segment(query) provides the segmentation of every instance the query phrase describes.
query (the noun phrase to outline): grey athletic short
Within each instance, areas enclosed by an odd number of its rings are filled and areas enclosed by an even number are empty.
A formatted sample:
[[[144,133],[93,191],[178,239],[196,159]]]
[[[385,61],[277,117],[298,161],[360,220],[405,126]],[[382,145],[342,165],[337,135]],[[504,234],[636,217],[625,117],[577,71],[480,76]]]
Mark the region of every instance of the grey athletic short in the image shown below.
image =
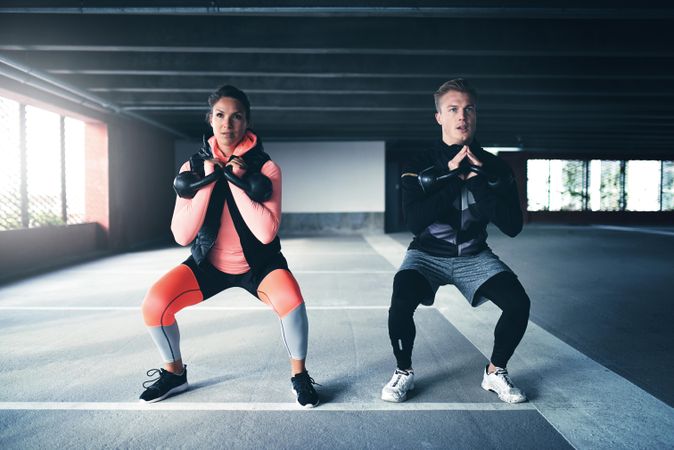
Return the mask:
[[[421,273],[428,281],[434,293],[441,285],[454,284],[472,306],[477,306],[487,301],[485,297],[474,298],[476,291],[491,277],[501,272],[513,272],[505,263],[503,263],[489,248],[475,255],[448,257],[433,256],[419,250],[409,249],[406,253],[399,270],[415,270]],[[431,305],[434,300],[424,301],[424,305]]]

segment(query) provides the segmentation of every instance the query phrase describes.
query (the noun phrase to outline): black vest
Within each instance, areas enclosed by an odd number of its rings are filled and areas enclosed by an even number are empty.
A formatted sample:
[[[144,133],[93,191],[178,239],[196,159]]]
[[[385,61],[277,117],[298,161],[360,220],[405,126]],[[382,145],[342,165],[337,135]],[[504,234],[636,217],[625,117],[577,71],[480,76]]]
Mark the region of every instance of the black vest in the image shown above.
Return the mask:
[[[191,253],[196,263],[200,265],[207,260],[207,256],[214,244],[221,224],[220,222],[225,201],[230,213],[242,247],[244,255],[251,269],[255,271],[261,270],[280,257],[282,258],[280,241],[277,235],[270,244],[264,244],[256,238],[245,222],[235,202],[228,183],[225,178],[220,178],[216,183],[210,198],[204,222],[192,244]],[[262,144],[258,137],[256,145],[242,156],[247,166],[246,173],[260,172],[262,166],[271,159],[264,151]],[[213,158],[211,147],[207,145],[190,158],[191,169],[204,176],[203,164],[205,159]]]

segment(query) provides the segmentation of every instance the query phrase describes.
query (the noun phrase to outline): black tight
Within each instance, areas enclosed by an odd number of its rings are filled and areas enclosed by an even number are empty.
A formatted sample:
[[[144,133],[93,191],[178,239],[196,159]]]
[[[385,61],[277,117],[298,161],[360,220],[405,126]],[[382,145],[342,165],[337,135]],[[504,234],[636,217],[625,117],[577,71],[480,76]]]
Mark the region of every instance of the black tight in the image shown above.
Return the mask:
[[[503,311],[494,329],[494,344],[491,361],[495,366],[505,368],[508,362],[522,338],[527,327],[530,307],[530,301],[523,287],[515,275],[510,272],[501,272],[488,280],[481,286],[476,295],[481,295],[487,298],[497,305]]]
[[[516,276],[509,272],[501,272],[488,280],[481,286],[476,295],[481,295],[489,299],[503,311],[494,331],[494,344],[491,361],[496,366],[505,368],[515,349],[521,340],[528,323],[530,300]],[[421,303],[430,304],[435,294],[425,278],[417,270],[402,270],[397,273],[394,279],[392,297],[388,320],[389,335],[398,367],[404,370],[412,367],[411,358],[416,331],[413,316],[416,309]]]
[[[430,299],[431,304],[434,297],[434,292],[425,278],[417,270],[401,270],[394,277],[392,300],[389,310],[388,325],[389,335],[398,367],[403,370],[411,368],[411,357],[416,331],[413,316],[415,310],[423,300]]]

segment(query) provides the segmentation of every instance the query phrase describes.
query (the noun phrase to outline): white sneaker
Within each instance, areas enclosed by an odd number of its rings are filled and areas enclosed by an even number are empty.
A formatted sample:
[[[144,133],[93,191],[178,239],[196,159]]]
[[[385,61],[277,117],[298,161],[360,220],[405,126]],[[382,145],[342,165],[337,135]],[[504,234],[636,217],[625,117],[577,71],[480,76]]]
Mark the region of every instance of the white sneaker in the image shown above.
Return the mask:
[[[485,369],[481,386],[483,389],[497,393],[500,400],[509,403],[518,403],[525,402],[527,399],[523,391],[513,385],[506,369],[498,367],[496,367],[496,371],[492,374],[488,374]]]
[[[406,400],[408,391],[414,390],[414,371],[411,369],[406,371],[404,370],[396,369],[390,381],[383,387],[381,397],[382,400],[392,402],[402,402]]]

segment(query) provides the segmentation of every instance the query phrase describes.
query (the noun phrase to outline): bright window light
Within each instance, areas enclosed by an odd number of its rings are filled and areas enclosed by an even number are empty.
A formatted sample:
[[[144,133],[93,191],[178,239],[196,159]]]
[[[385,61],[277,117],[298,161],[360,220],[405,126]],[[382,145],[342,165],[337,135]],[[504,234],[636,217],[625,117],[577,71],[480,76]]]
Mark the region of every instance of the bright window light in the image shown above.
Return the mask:
[[[0,159],[2,163],[0,167],[0,230],[22,228],[20,185],[21,181],[20,170],[21,164],[20,160],[21,156],[19,141],[19,126],[20,106],[18,102],[0,97]]]
[[[627,161],[626,168],[626,210],[633,211],[660,211],[660,179],[661,161],[644,161],[636,160],[634,161]]]
[[[46,225],[55,225],[63,223],[61,201],[61,160],[60,149],[61,145],[60,130],[60,116],[55,113],[28,105],[26,109],[26,147],[27,169],[28,205],[31,227]]]
[[[0,230],[6,230],[54,225],[63,225],[83,222],[85,215],[85,123],[81,121],[47,110],[0,97],[0,157],[3,163],[0,169]]]
[[[532,159],[527,161],[527,197],[528,205],[527,209],[530,211],[540,211],[549,209],[549,174],[550,164],[549,160],[536,160]]]
[[[584,174],[583,165],[583,161],[567,160],[550,160],[550,197],[549,210],[554,211],[578,211],[583,209]]]
[[[674,161],[663,161],[662,184],[662,211],[670,211],[674,210]]]
[[[674,161],[646,160],[554,160],[532,159],[527,161],[527,199],[529,211],[674,211]]]
[[[590,211],[616,211],[620,210],[620,161],[602,160],[591,160],[590,165],[589,200]]]

